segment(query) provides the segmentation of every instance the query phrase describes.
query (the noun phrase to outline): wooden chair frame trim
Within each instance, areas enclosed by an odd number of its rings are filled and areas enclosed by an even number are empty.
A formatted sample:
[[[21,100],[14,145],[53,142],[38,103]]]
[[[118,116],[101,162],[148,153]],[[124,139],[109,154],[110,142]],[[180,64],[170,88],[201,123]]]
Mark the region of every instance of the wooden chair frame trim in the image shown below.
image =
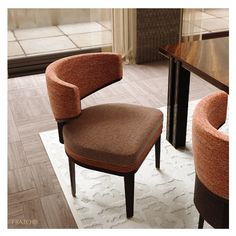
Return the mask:
[[[215,228],[229,228],[229,200],[221,197],[213,193],[207,189],[198,177],[197,174],[195,180],[194,198],[194,202],[196,207],[200,214],[198,228],[203,228],[204,221],[206,221],[212,226]]]

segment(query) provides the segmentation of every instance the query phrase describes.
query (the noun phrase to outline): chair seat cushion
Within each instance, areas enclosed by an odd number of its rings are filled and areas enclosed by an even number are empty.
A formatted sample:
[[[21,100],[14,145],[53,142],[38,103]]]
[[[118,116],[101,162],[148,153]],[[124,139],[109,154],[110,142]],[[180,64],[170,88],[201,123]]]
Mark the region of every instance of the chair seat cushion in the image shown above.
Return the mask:
[[[126,104],[105,104],[91,107],[84,109],[79,117],[73,120],[72,120],[63,127],[63,134],[66,153],[72,158],[84,164],[93,165],[97,167],[108,169],[121,172],[125,172],[136,171],[139,167],[152,147],[155,143],[160,135],[162,130],[163,116],[162,112],[158,109]]]

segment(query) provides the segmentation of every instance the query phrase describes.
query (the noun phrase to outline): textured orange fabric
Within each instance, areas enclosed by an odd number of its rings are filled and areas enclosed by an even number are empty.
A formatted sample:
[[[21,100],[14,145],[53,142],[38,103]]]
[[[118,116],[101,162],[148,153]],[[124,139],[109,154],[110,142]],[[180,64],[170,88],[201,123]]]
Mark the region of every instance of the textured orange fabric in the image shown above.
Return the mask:
[[[160,135],[162,130],[162,126],[163,116],[162,112],[156,109],[133,105],[125,104],[104,104],[84,109],[78,119],[74,119],[64,126],[63,130],[63,134],[65,142],[65,150],[70,156],[84,163],[88,163],[96,162],[96,166],[103,168],[110,166],[109,169],[121,172],[132,171],[137,170]]]
[[[196,173],[201,181],[210,191],[223,198],[228,199],[229,197],[229,137],[217,130],[225,121],[226,117],[227,107],[227,102],[228,96],[225,92],[217,92],[205,97],[200,101],[195,110],[193,116],[192,139],[193,151]]]
[[[54,115],[57,121],[67,121],[63,128],[63,135],[65,150],[68,156],[82,163],[96,167],[104,168],[122,173],[126,173],[137,170],[139,168],[146,156],[161,134],[162,130],[163,115],[159,110],[145,107],[125,104],[106,104],[87,108],[81,111],[80,99],[122,78],[122,61],[120,55],[112,53],[90,53],[61,59],[49,65],[46,71],[46,78],[49,98]]]
[[[122,77],[122,60],[120,55],[113,53],[88,53],[64,58],[56,61],[48,66],[46,70],[46,78],[49,97],[54,116],[58,120],[64,120],[78,116],[81,111],[80,99],[103,87],[121,79]]]

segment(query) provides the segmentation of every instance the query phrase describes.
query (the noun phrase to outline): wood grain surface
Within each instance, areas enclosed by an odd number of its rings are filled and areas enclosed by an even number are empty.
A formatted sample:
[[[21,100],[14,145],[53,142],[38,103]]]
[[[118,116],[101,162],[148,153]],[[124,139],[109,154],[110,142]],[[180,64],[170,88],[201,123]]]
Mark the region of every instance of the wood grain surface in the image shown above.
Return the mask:
[[[227,92],[229,88],[229,37],[224,37],[222,38],[217,38],[205,40],[197,41],[186,42],[173,45],[168,45],[160,47],[160,52],[167,56],[173,57],[182,62],[183,67],[192,72],[216,86],[221,89]]]

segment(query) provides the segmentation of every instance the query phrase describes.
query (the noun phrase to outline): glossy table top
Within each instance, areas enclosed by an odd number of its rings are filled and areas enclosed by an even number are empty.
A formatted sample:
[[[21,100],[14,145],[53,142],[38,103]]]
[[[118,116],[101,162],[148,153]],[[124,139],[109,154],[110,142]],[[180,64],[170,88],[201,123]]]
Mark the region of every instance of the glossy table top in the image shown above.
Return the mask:
[[[173,45],[168,45],[160,47],[160,52],[165,55],[169,57],[173,57],[177,60],[181,61],[183,67],[192,72],[196,74],[224,91],[228,92],[229,88],[229,40],[228,36],[223,38],[219,38],[197,41],[185,42]]]

